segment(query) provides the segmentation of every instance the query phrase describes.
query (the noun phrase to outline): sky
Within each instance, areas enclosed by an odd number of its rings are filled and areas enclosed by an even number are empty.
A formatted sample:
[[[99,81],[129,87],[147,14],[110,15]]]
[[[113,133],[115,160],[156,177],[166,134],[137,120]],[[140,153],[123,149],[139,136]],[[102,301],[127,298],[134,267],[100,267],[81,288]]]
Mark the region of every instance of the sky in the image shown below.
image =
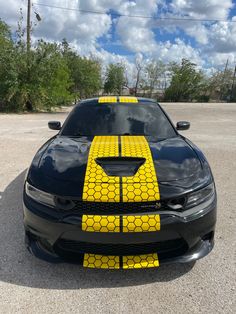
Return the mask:
[[[228,58],[231,68],[236,62],[236,0],[122,0],[34,0],[32,13],[33,21],[38,23],[34,27],[33,36],[34,40],[41,38],[50,41],[60,41],[64,38],[82,55],[88,56],[92,54],[99,58],[106,64],[112,62],[121,62],[126,64],[128,69],[132,71],[135,61],[139,59],[147,60],[156,59],[166,62],[174,61],[180,62],[182,58],[186,58],[196,63],[199,67],[209,73],[218,69],[223,69]],[[23,8],[23,13],[26,17],[27,0],[0,0],[0,18],[10,25],[13,32],[16,30],[20,7]],[[36,21],[34,12],[39,13],[42,19],[41,23]],[[104,14],[86,13],[82,10],[99,12]],[[50,8],[41,4],[61,7],[59,8]],[[61,8],[74,9],[76,10],[67,10]],[[189,19],[188,21],[181,19]]]

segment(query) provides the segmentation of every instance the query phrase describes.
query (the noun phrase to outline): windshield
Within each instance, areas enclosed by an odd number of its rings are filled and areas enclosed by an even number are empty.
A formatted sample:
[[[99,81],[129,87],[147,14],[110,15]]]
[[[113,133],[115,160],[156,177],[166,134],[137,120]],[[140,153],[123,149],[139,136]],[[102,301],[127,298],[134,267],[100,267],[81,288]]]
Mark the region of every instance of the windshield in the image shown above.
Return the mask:
[[[140,102],[136,104],[132,103],[100,103],[92,101],[82,103],[76,106],[65,123],[62,130],[61,135],[68,136],[84,136],[107,135],[137,135],[156,136],[159,138],[167,138],[176,136],[176,132],[167,118],[157,103],[145,102]]]

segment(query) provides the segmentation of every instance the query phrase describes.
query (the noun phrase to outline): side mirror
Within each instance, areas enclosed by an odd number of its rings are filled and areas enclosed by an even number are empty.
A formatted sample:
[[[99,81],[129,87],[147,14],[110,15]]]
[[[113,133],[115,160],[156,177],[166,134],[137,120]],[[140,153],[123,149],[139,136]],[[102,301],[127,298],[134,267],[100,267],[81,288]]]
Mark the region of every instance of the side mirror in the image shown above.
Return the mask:
[[[190,127],[190,122],[184,121],[179,121],[178,123],[177,121],[176,129],[181,131],[182,130],[188,130]]]
[[[61,122],[59,121],[52,121],[48,122],[48,127],[53,130],[60,130],[61,128]]]

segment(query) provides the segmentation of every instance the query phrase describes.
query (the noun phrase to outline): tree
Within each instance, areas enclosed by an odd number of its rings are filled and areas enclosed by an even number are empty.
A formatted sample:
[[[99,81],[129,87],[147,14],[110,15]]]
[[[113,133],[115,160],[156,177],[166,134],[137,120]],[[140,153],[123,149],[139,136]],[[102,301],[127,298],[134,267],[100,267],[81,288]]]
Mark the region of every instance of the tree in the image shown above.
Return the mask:
[[[9,26],[3,21],[0,18],[0,48],[3,47],[5,47],[7,45],[12,45],[11,34]]]
[[[0,26],[1,32],[0,36],[2,45],[0,47],[0,96],[1,110],[10,111],[35,110],[42,109],[50,110],[52,107],[71,102],[71,98],[69,88],[71,84],[70,79],[70,73],[66,63],[63,59],[59,46],[56,44],[47,43],[43,41],[39,41],[28,56],[25,44],[20,38],[14,45],[9,36],[9,31],[6,32],[6,28],[1,22]],[[3,42],[3,36],[5,39]]]
[[[17,84],[17,69],[16,67],[18,58],[14,44],[11,38],[11,34],[10,29],[6,23],[0,20],[0,110],[5,110],[7,106],[9,106],[8,102],[8,98],[11,96],[11,92],[12,86]]]
[[[99,62],[97,61],[86,58],[77,57],[75,64],[74,63],[75,67],[73,70],[72,74],[72,78],[74,82],[75,90],[78,91],[81,98],[85,98],[90,97],[96,95],[101,87],[101,67]]]
[[[142,55],[138,55],[135,60],[136,76],[135,80],[134,93],[136,97],[138,93],[138,88],[140,87],[140,83],[142,79],[143,64],[143,60]]]
[[[104,87],[105,94],[106,93],[120,94],[122,93],[122,89],[125,83],[125,70],[123,65],[119,64],[109,64],[109,65],[106,72],[106,77]]]
[[[172,76],[170,86],[166,89],[165,94],[165,99],[168,100],[177,102],[180,101],[191,101],[197,98],[202,92],[204,88],[203,80],[204,78],[203,74],[199,71],[196,70],[196,66],[197,65],[186,59],[182,59],[182,61],[180,65],[176,63],[171,64],[170,71],[172,72]]]
[[[0,110],[5,111],[20,111],[25,110],[29,111],[43,109],[49,110],[56,106],[71,104],[72,100],[78,97],[88,97],[97,93],[101,87],[101,67],[98,60],[83,58],[73,51],[65,39],[63,40],[62,44],[50,43],[41,40],[37,42],[28,54],[24,38],[24,30],[22,27],[22,17],[18,24],[18,38],[14,43],[11,39],[11,33],[9,28],[5,23],[0,20]]]
[[[70,71],[67,65],[66,61],[63,57],[59,45],[45,42],[41,40],[38,43],[33,54],[32,59],[30,73],[35,73],[38,75],[31,75],[29,83],[31,84],[31,98],[36,107],[44,107],[49,110],[52,107],[60,105],[64,105],[71,102],[72,98],[70,93],[70,89],[72,82],[70,75]],[[36,96],[34,92],[36,87]],[[39,97],[39,101],[35,98]]]
[[[82,57],[76,54],[69,46],[65,39],[63,40],[62,47],[62,52],[70,71],[71,77],[73,83],[71,87],[71,91],[72,91],[76,102],[78,97],[83,98],[90,97],[97,94],[101,87],[101,65],[99,60]]]
[[[162,79],[164,79],[164,76],[166,69],[165,65],[160,61],[155,60],[151,60],[147,65],[145,69],[146,73],[146,90],[148,91],[149,97],[152,97],[154,90],[158,88],[160,84]]]
[[[208,89],[210,98],[220,100],[220,99],[225,100],[229,100],[231,95],[233,81],[233,77],[234,73],[233,74],[233,69],[226,69],[224,72],[220,71],[216,71],[216,72],[212,74],[208,81]]]

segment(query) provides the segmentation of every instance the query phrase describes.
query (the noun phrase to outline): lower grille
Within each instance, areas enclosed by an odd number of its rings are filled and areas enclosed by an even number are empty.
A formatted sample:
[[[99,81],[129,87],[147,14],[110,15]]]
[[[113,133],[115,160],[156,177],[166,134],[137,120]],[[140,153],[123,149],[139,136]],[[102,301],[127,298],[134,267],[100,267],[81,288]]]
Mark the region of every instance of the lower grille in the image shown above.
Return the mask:
[[[167,206],[163,203],[160,208],[157,206],[157,202],[126,202],[122,203],[114,202],[90,202],[76,201],[72,201],[75,205],[73,209],[73,210],[78,211],[79,211],[84,214],[117,214],[140,213],[155,212],[158,210],[162,210],[167,209]]]
[[[54,247],[55,252],[60,255],[72,257],[80,254],[89,253],[93,254],[110,255],[117,255],[121,256],[130,255],[136,255],[153,253],[157,252],[159,257],[161,259],[179,256],[183,254],[187,251],[188,247],[186,243],[183,239],[178,239],[170,240],[162,242],[144,243],[138,244],[116,244],[106,243],[108,244],[100,243],[102,244],[75,241],[69,240],[61,239],[57,241]]]

